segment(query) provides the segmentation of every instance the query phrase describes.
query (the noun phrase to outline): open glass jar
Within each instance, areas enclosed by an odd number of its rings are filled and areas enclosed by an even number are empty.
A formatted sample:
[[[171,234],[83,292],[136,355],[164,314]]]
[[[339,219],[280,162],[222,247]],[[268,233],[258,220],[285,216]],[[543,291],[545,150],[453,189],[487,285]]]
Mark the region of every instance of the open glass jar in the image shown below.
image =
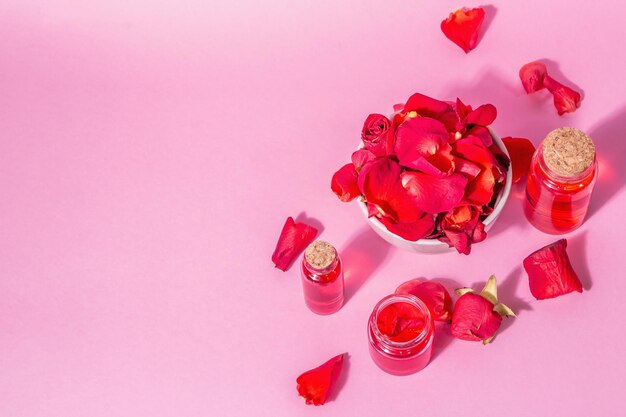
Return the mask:
[[[385,372],[396,375],[406,375],[414,373],[424,368],[431,360],[434,331],[434,324],[433,319],[426,305],[418,297],[408,294],[393,294],[384,298],[375,306],[368,323],[369,352],[374,362]]]

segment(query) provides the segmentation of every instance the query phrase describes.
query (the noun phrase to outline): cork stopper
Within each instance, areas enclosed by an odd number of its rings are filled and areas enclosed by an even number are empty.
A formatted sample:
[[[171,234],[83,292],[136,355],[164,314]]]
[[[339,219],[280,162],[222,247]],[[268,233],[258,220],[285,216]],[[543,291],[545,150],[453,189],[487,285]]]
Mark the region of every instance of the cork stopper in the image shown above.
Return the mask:
[[[591,138],[579,129],[574,128],[562,127],[554,130],[547,135],[542,144],[543,159],[550,170],[559,175],[565,177],[574,177],[586,171],[592,164],[595,158],[595,147]]]
[[[319,240],[310,244],[305,250],[305,258],[308,264],[315,269],[322,270],[330,266],[336,258],[336,250],[332,245],[324,241]]]

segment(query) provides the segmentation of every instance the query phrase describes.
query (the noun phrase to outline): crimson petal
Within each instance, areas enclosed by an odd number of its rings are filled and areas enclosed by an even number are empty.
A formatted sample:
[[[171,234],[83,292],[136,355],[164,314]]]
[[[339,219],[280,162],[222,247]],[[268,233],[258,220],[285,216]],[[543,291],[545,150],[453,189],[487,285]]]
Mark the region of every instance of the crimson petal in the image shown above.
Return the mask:
[[[519,76],[521,80],[523,86],[527,94],[529,94],[540,90],[544,88],[544,80],[547,75],[547,70],[545,64],[537,61],[523,65],[519,72]]]
[[[499,314],[493,311],[494,305],[480,295],[472,293],[466,293],[459,298],[456,302],[452,318],[451,331],[453,336],[460,339],[470,341],[483,341],[495,335],[501,324],[502,318]]]
[[[449,15],[448,18],[441,22],[441,29],[445,36],[460,47],[467,53],[477,46],[479,30],[483,21],[485,16],[485,10],[479,7],[471,9],[459,9]]]
[[[437,120],[427,117],[408,119],[397,128],[395,150],[400,164],[406,167],[439,176],[446,176],[453,172],[454,168],[453,159],[451,153],[451,148],[448,142],[449,134],[444,124]]]
[[[467,182],[467,178],[460,174],[453,174],[446,177],[437,177],[422,173],[405,171],[401,175],[402,183],[421,210],[431,214],[435,214],[448,211],[455,207],[462,200]]]
[[[333,176],[331,182],[331,190],[337,195],[341,201],[346,202],[350,201],[361,194],[358,185],[358,174],[353,163],[349,163],[340,168]]]
[[[456,131],[457,117],[455,110],[450,104],[419,93],[415,93],[409,98],[404,106],[403,113],[415,112],[418,116],[432,118],[438,120],[450,131]]]
[[[583,289],[582,284],[572,266],[566,251],[567,245],[567,239],[562,239],[547,246],[542,248],[528,256],[523,262],[524,267],[528,275],[530,290],[533,296],[538,300],[553,298],[575,291],[582,293]]]
[[[376,158],[376,156],[370,151],[366,149],[359,149],[352,154],[351,159],[357,172],[359,172],[364,164]]]
[[[523,138],[517,138],[507,137],[502,139],[503,142],[510,156],[513,179],[513,183],[517,182],[528,173],[533,155],[535,151],[535,147],[530,140]]]
[[[332,387],[336,382],[341,372],[343,365],[343,361],[344,355],[342,354],[332,358],[318,367],[303,373],[297,379],[297,390],[300,396],[305,399],[306,404],[318,406],[324,404]]]
[[[493,123],[497,116],[497,111],[496,107],[491,104],[485,104],[480,106],[476,109],[472,111],[466,116],[465,121],[466,125],[476,125],[487,126]]]
[[[480,212],[475,206],[460,206],[449,212],[444,216],[441,222],[441,226],[445,236],[440,239],[456,249],[459,253],[467,255],[471,252],[471,244],[480,242],[486,238],[486,234],[483,223],[479,220]]]
[[[427,214],[422,214],[420,218],[413,222],[397,222],[385,217],[379,217],[379,219],[384,226],[391,232],[398,236],[410,241],[416,241],[430,235],[433,231],[435,227],[434,216]]]
[[[395,222],[414,222],[420,217],[421,213],[412,199],[408,194],[407,190],[403,188],[400,180],[401,166],[391,159],[382,157],[371,161],[365,164],[359,173],[358,180],[359,189],[369,204],[374,205],[382,216],[388,217]]]
[[[581,94],[568,87],[563,85],[546,74],[544,81],[545,87],[554,95],[554,105],[559,115],[563,115],[565,113],[570,113],[575,111],[580,106]]]
[[[449,321],[452,315],[452,301],[450,295],[443,285],[437,282],[419,279],[414,279],[401,284],[395,291],[395,293],[402,293],[411,294],[417,297],[424,302],[429,309],[435,321],[441,321],[445,322]]]
[[[276,247],[272,256],[272,260],[277,268],[285,271],[293,261],[315,238],[318,232],[317,229],[304,223],[295,223],[292,217],[288,217],[284,225],[277,243]]]

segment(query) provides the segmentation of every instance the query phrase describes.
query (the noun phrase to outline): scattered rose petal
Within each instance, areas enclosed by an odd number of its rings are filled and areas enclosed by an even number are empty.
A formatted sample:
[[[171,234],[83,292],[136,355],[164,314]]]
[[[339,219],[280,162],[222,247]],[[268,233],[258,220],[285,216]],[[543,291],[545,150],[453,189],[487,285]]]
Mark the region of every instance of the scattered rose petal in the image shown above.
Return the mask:
[[[399,164],[388,158],[378,158],[365,164],[361,170],[358,179],[359,188],[368,203],[375,206],[381,216],[387,217],[396,222],[415,222],[422,214],[411,197],[401,183],[400,178],[401,168]]]
[[[481,341],[485,344],[489,343],[495,335],[501,324],[503,316],[514,317],[515,315],[511,309],[505,305],[498,302],[497,295],[497,288],[495,276],[491,276],[480,294],[475,294],[471,288],[461,288],[456,291],[460,298],[456,301],[452,318],[451,331],[454,337],[464,340],[473,341]]]
[[[332,358],[317,368],[310,370],[300,375],[297,379],[297,389],[299,396],[305,399],[306,404],[318,406],[324,404],[328,397],[329,393],[339,377],[343,366],[343,361],[344,355],[342,354]]]
[[[331,190],[337,195],[341,201],[346,202],[350,201],[361,194],[358,185],[358,174],[353,163],[349,163],[340,168],[333,176],[331,182]]]
[[[423,213],[420,218],[413,222],[397,222],[385,217],[379,217],[379,219],[384,226],[391,232],[409,241],[415,241],[427,237],[433,232],[435,224],[433,216],[425,213]]]
[[[563,85],[549,76],[547,74],[544,81],[545,87],[554,95],[554,105],[559,115],[563,115],[565,113],[570,113],[575,111],[580,106],[581,94],[568,87]]]
[[[527,94],[529,94],[540,90],[544,88],[544,79],[547,74],[547,70],[545,64],[537,61],[523,65],[520,70],[519,74],[522,84]]]
[[[531,93],[546,88],[553,95],[554,105],[559,115],[574,112],[580,105],[581,96],[580,93],[560,83],[548,75],[545,64],[536,61],[524,65],[520,70],[519,74],[524,88],[527,93]]]
[[[528,256],[524,261],[523,264],[529,278],[529,284],[532,295],[538,300],[553,298],[575,291],[582,293],[583,289],[582,285],[570,262],[569,258],[566,251],[567,243],[567,239],[561,239],[554,243],[542,248]]]
[[[402,184],[413,198],[418,208],[421,210],[431,214],[435,214],[449,211],[460,203],[464,195],[467,178],[460,174],[454,174],[444,177],[438,177],[418,172],[405,171],[401,175]]]
[[[456,249],[459,253],[467,255],[471,252],[471,244],[483,241],[487,235],[484,229],[484,224],[479,220],[480,212],[475,206],[466,205],[455,208],[444,216],[441,222],[441,226],[444,233],[445,237],[441,239]]]
[[[467,53],[477,46],[479,30],[483,21],[485,16],[485,10],[479,7],[471,9],[459,9],[449,15],[448,18],[441,22],[441,29],[445,36],[459,46]]]
[[[359,149],[352,154],[351,159],[357,172],[359,172],[364,164],[376,158],[376,156],[370,151],[366,149]]]
[[[286,271],[295,258],[314,240],[318,232],[317,229],[304,223],[295,223],[292,217],[288,217],[284,225],[277,243],[276,247],[272,256],[272,260],[277,268],[283,271]]]
[[[397,131],[395,149],[399,162],[403,166],[437,176],[446,176],[454,171],[453,158],[451,154],[451,148],[448,142],[449,134],[445,126],[440,121],[426,117],[408,119],[399,126]]]
[[[440,321],[445,322],[449,321],[452,316],[452,301],[450,295],[443,285],[438,282],[418,279],[413,279],[402,284],[396,289],[395,293],[402,293],[411,294],[417,297],[424,302],[429,309],[435,321]]]
[[[504,138],[501,138],[510,156],[512,168],[513,182],[514,183],[518,182],[523,177],[527,175],[530,167],[531,160],[535,151],[535,147],[530,140],[523,138],[517,138],[508,137]]]
[[[393,148],[394,132],[392,127],[392,123],[388,118],[383,115],[377,114],[370,114],[366,119],[363,126],[361,138],[365,147],[377,156],[386,156],[393,153]]]

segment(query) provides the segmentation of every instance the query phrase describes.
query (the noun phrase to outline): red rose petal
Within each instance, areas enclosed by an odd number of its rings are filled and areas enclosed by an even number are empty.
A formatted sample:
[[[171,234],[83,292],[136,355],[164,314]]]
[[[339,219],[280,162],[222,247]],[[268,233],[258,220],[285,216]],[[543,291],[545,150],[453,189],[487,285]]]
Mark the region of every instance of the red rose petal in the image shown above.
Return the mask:
[[[448,142],[449,134],[444,124],[434,119],[426,117],[408,119],[398,127],[396,135],[395,151],[400,164],[406,167],[439,176],[446,176],[453,172],[454,168],[453,159],[451,153],[451,148]]]
[[[466,133],[467,136],[471,136],[478,137],[483,143],[487,147],[492,146],[493,142],[493,138],[490,132],[487,128],[483,126],[476,125],[469,129]]]
[[[272,256],[272,260],[277,268],[285,271],[293,261],[315,238],[318,232],[317,229],[304,223],[295,223],[292,217],[288,217],[284,225],[277,243],[276,247]]]
[[[480,139],[475,137],[470,136],[457,141],[453,145],[453,152],[457,156],[480,165],[482,170],[477,177],[469,181],[465,189],[465,195],[463,201],[469,204],[480,206],[488,204],[491,200],[494,194],[494,187],[497,181],[503,178],[506,172],[490,150],[486,148]]]
[[[392,123],[386,116],[378,114],[370,114],[366,119],[363,126],[361,136],[364,146],[376,156],[387,156],[393,152],[393,145],[394,135]]]
[[[404,115],[410,112],[414,112],[421,117],[426,117],[438,120],[450,131],[456,131],[457,117],[455,110],[451,105],[443,101],[438,100],[419,93],[414,93],[407,101],[402,112]],[[405,121],[404,117],[401,121]]]
[[[405,171],[401,175],[402,184],[406,188],[420,210],[433,214],[449,211],[460,203],[464,195],[467,178],[460,174],[453,174],[446,177],[437,177],[418,172]]]
[[[378,158],[365,164],[359,174],[358,180],[359,188],[368,203],[375,206],[379,213],[383,216],[388,217],[395,222],[415,222],[422,214],[413,200],[408,194],[407,190],[403,188],[400,179],[401,168],[399,164],[388,158]]]
[[[392,220],[385,217],[379,217],[379,219],[384,226],[391,232],[409,241],[416,241],[430,235],[434,231],[435,223],[433,216],[428,214],[422,214],[422,216],[417,220],[413,222],[395,222]]]
[[[534,145],[528,139],[522,138],[517,138],[507,137],[502,139],[503,142],[510,156],[512,168],[513,182],[514,183],[518,182],[523,177],[527,175],[530,167],[530,165],[535,149]]]
[[[346,202],[350,201],[361,194],[358,185],[358,174],[353,163],[349,163],[340,168],[333,176],[331,182],[331,190],[337,195],[341,201]]]
[[[540,90],[544,88],[544,80],[547,75],[547,70],[545,64],[537,61],[523,65],[519,72],[519,76],[521,80],[523,86],[527,94],[529,94]]]
[[[554,95],[554,105],[559,115],[563,115],[565,113],[572,113],[580,106],[581,94],[568,87],[563,85],[547,75],[545,76],[544,83],[545,87]]]
[[[445,235],[441,240],[454,247],[459,253],[468,255],[471,251],[471,244],[480,242],[486,238],[486,234],[483,223],[479,220],[480,212],[475,206],[466,205],[458,207],[446,214],[441,221],[441,227]]]
[[[364,164],[376,158],[376,156],[370,151],[366,149],[359,149],[352,154],[351,159],[357,172],[359,172]]]
[[[465,121],[466,125],[476,125],[487,126],[493,123],[497,116],[497,111],[495,107],[491,104],[485,104],[480,106],[476,109],[472,111],[466,116]]]
[[[529,284],[532,295],[538,300],[553,298],[575,291],[582,292],[583,288],[581,283],[571,264],[566,251],[567,243],[566,239],[561,239],[554,243],[542,248],[528,256],[524,261],[523,264],[529,278]]]
[[[472,293],[466,293],[456,301],[452,318],[451,331],[453,336],[460,339],[470,341],[482,341],[493,336],[499,328],[503,318],[497,313],[493,311],[494,305],[480,295]]]
[[[396,289],[395,293],[402,293],[411,294],[417,297],[424,302],[429,309],[435,321],[441,321],[445,322],[449,321],[452,315],[452,301],[450,295],[443,285],[434,281],[427,281],[419,279],[413,279],[402,284]]]
[[[473,9],[460,9],[450,14],[447,19],[441,21],[441,29],[445,36],[460,47],[467,53],[477,46],[479,30],[485,16],[485,12],[483,8],[478,7]]]
[[[297,379],[297,390],[300,396],[305,399],[307,405],[322,405],[326,402],[329,393],[332,387],[336,382],[341,372],[343,364],[343,354],[332,358],[317,368],[310,370],[300,375]]]
[[[481,166],[478,165],[463,158],[459,157],[455,157],[454,160],[455,168],[455,172],[460,173],[471,179],[476,178],[480,174],[481,170]]]

